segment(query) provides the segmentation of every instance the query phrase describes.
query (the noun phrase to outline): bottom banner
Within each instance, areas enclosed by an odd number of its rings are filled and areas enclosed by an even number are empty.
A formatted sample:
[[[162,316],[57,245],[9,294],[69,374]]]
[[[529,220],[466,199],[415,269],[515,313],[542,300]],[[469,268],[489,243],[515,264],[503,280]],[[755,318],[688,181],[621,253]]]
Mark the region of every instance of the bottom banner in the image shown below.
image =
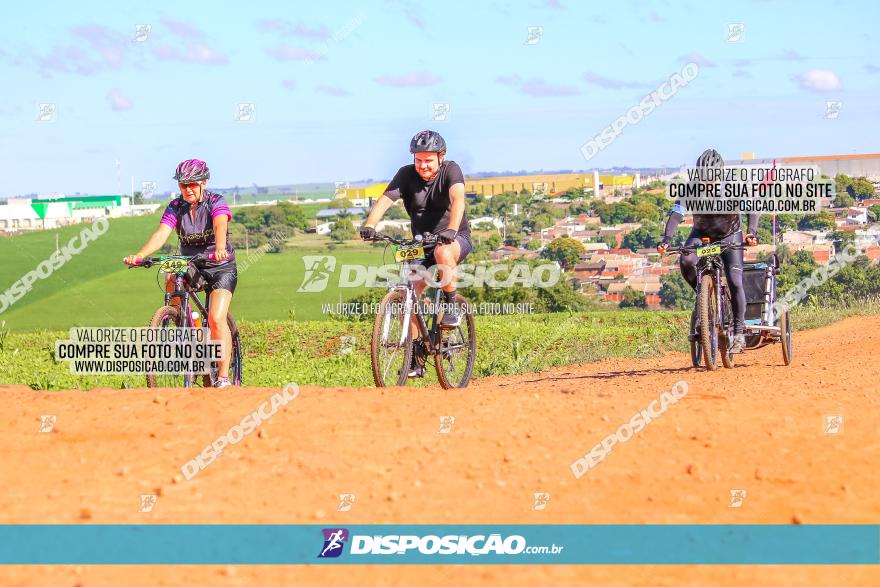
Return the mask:
[[[470,564],[880,564],[880,525],[425,525],[0,525],[0,564]]]

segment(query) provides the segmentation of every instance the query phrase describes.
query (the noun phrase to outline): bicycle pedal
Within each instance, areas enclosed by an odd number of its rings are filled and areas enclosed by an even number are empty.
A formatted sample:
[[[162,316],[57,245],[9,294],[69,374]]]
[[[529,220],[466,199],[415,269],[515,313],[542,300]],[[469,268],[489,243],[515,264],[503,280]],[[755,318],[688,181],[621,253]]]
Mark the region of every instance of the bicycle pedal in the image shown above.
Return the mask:
[[[406,378],[419,378],[424,377],[425,373],[425,367],[420,367],[409,371]]]

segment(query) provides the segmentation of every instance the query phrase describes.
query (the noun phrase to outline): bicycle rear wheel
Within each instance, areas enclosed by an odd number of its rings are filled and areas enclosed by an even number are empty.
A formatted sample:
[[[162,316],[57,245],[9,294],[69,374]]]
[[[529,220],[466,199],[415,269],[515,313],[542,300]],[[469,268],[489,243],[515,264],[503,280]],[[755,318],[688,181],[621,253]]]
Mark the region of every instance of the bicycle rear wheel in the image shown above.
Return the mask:
[[[230,330],[232,342],[232,354],[229,369],[229,378],[232,385],[237,386],[241,386],[243,381],[242,374],[243,364],[240,335],[235,321],[232,315],[227,312],[227,324]],[[205,387],[213,387],[216,381],[217,373],[217,367],[212,365],[212,374],[202,376],[202,385]]]
[[[413,352],[410,325],[411,312],[405,312],[406,292],[401,290],[394,290],[385,295],[380,304],[374,323],[371,341],[371,362],[374,382],[377,387],[398,386],[405,385]]]
[[[461,294],[457,294],[455,304],[462,313],[460,325],[453,329],[440,330],[440,339],[435,357],[435,366],[439,382],[444,389],[463,388],[468,385],[472,375],[476,351],[475,321],[467,300]]]
[[[782,346],[783,361],[786,366],[790,365],[792,358],[792,352],[791,331],[790,320],[788,311],[782,311],[779,317],[780,334]]]
[[[709,370],[717,370],[718,340],[718,310],[716,300],[714,278],[709,274],[705,274],[701,281],[699,301],[700,309],[700,343],[702,347],[704,367]]]
[[[689,340],[690,344],[690,352],[693,367],[700,367],[702,358],[702,348],[700,338],[698,314],[698,310],[695,308],[691,315]]]
[[[146,376],[147,388],[168,387],[191,387],[193,383],[194,377],[190,374],[183,373],[175,374],[152,374],[148,373]],[[149,327],[156,328],[178,328],[181,323],[181,315],[179,307],[175,306],[162,306],[154,314],[149,323]]]
[[[734,355],[729,352],[729,349],[732,344],[731,334],[733,330],[732,326],[733,316],[732,305],[728,290],[722,290],[723,313],[719,320],[719,329],[721,332],[719,335],[719,350],[724,368],[733,368],[734,364]],[[729,324],[724,324],[726,320]]]

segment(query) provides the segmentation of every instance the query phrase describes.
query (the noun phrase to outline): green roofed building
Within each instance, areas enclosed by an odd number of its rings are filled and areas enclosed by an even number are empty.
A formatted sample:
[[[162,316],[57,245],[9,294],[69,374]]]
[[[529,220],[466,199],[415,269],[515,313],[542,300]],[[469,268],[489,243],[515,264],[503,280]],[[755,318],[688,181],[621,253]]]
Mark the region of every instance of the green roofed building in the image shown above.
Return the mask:
[[[132,206],[131,199],[128,195],[97,195],[95,196],[69,196],[30,198],[12,198],[4,205],[0,205],[0,231],[9,232],[17,232],[22,230],[49,229],[93,220],[99,217],[115,217],[146,213],[152,213],[160,204]]]

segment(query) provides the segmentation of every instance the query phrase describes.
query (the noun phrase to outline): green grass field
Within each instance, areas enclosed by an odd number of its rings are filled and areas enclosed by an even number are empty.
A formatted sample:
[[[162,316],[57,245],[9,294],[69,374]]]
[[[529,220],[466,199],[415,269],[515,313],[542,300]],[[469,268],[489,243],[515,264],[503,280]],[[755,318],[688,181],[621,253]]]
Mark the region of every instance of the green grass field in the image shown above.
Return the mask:
[[[157,271],[153,269],[127,269],[122,262],[123,257],[138,250],[157,226],[160,214],[150,216],[112,219],[109,230],[45,279],[37,280],[30,291],[0,314],[11,330],[64,329],[74,326],[113,326],[146,324],[155,309],[162,304],[163,294],[157,283]],[[255,255],[252,263],[246,263],[247,255],[244,250],[237,251],[240,268],[247,264],[247,268],[241,271],[232,309],[237,318],[248,321],[292,319],[317,320],[322,318],[321,304],[340,301],[354,296],[364,289],[338,289],[333,278],[323,293],[298,293],[305,271],[302,255],[334,254],[338,263],[382,264],[382,252],[359,241],[346,242],[329,252],[327,237],[299,233],[289,241],[289,248],[282,253]],[[55,251],[56,233],[62,246],[89,225],[83,224],[55,230],[41,231],[0,238],[0,292],[4,291]],[[176,236],[172,235],[170,242],[176,242]]]
[[[686,351],[688,312],[622,310],[567,314],[563,313],[522,316],[477,316],[477,355],[474,376],[507,375],[538,371],[558,366],[595,361],[610,357],[648,357],[669,350]],[[371,322],[334,320],[299,322],[301,321],[272,321],[240,323],[244,356],[244,381],[246,385],[278,387],[290,382],[322,386],[372,386],[369,347]],[[95,387],[144,387],[143,376],[70,375],[67,363],[56,363],[53,357],[54,341],[67,338],[67,331],[8,332],[0,326],[0,383],[26,385],[36,389],[91,389]],[[819,327],[848,316],[880,313],[880,306],[839,309],[797,308],[793,314],[794,331]],[[354,350],[349,353],[342,353],[342,336],[354,337]],[[430,370],[426,378],[410,383],[419,387],[436,382],[436,375]]]
[[[671,344],[684,349],[687,314],[679,312],[605,311],[579,314],[546,314],[527,316],[477,316],[478,351],[474,377],[537,371],[554,366],[593,361],[612,356],[649,356]],[[276,321],[244,322],[240,324],[244,354],[244,380],[247,385],[280,386],[292,381],[302,384],[329,386],[371,386],[369,341],[372,324],[368,321],[325,320],[321,321]],[[67,363],[56,363],[53,358],[54,341],[67,338],[67,331],[45,331],[0,334],[0,371],[3,383],[23,384],[38,389],[113,387],[144,387],[142,376],[70,375]],[[342,336],[354,337],[354,352],[341,353]],[[431,371],[415,385],[436,383],[436,375]]]

